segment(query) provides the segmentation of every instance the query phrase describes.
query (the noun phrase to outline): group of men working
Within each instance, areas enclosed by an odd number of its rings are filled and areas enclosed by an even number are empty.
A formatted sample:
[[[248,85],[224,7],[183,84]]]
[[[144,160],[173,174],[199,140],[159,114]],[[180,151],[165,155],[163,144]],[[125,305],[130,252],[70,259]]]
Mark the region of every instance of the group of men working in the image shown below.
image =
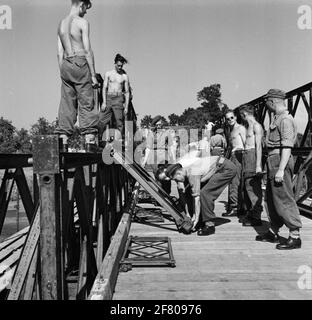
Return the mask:
[[[129,79],[123,67],[127,60],[118,53],[114,59],[115,67],[112,71],[105,72],[103,88],[104,92],[103,97],[103,103],[99,111],[95,101],[95,94],[94,89],[97,89],[99,85],[97,75],[95,71],[94,57],[90,42],[90,35],[89,24],[84,17],[88,10],[92,6],[90,0],[71,0],[71,9],[69,15],[64,18],[60,23],[58,29],[58,59],[62,83],[61,92],[61,99],[58,117],[59,122],[55,133],[59,135],[61,142],[61,151],[67,152],[68,148],[68,138],[74,133],[74,126],[77,119],[77,114],[79,114],[79,126],[81,134],[85,137],[85,148],[87,152],[92,152],[97,150],[96,143],[98,133],[102,133],[113,117],[116,123],[116,127],[122,135],[124,124],[124,120],[127,115],[130,98],[130,90]]]
[[[229,160],[221,155],[212,155],[202,157],[198,154],[184,156],[172,165],[159,167],[155,177],[160,181],[176,181],[182,205],[188,207],[187,197],[192,196],[193,227],[199,236],[215,234],[215,222],[214,203],[228,184],[229,192],[228,211],[222,215],[228,217],[240,215],[239,219],[243,226],[261,226],[262,200],[262,174],[267,173],[265,200],[267,204],[270,227],[268,231],[255,237],[257,241],[277,243],[276,248],[282,250],[301,248],[301,241],[299,231],[302,226],[298,208],[294,199],[292,179],[294,168],[294,163],[291,151],[296,139],[297,133],[296,126],[293,118],[288,112],[285,102],[286,95],[284,91],[277,89],[271,89],[264,97],[268,109],[274,114],[274,118],[267,132],[265,144],[263,140],[263,129],[254,116],[254,108],[250,104],[239,107],[239,113],[244,124],[239,124],[234,111],[228,110],[225,115],[226,121],[230,128],[229,144],[230,150]],[[284,224],[289,230],[289,238],[285,242],[278,235],[280,229]],[[266,149],[267,158],[263,172],[263,144]],[[186,213],[191,210],[185,209]]]
[[[227,160],[218,150],[219,146],[216,146],[216,153],[200,155],[196,152],[192,155],[187,155],[178,160],[171,159],[175,164],[165,167],[152,166],[152,170],[156,178],[161,181],[167,181],[166,191],[170,193],[171,180],[176,180],[181,200],[187,212],[191,211],[194,229],[198,229],[197,234],[203,236],[215,233],[215,223],[214,202],[229,184],[229,211],[223,215],[229,217],[238,214],[238,205],[244,195],[244,201],[246,214],[241,220],[244,226],[261,226],[262,198],[261,180],[262,174],[262,143],[263,131],[261,125],[255,120],[252,106],[244,106],[240,108],[240,116],[246,122],[246,126],[238,124],[234,111],[228,111],[225,117],[231,129],[230,137],[231,157]],[[89,24],[83,17],[91,6],[90,0],[72,0],[71,13],[60,22],[58,30],[58,58],[62,83],[62,92],[59,113],[59,123],[56,132],[61,138],[63,152],[68,149],[68,138],[73,132],[79,107],[79,124],[81,133],[85,136],[86,151],[92,151],[96,144],[96,135],[110,122],[113,114],[116,121],[117,128],[122,133],[130,98],[129,78],[122,66],[128,61],[118,53],[115,58],[115,69],[105,74],[103,104],[99,113],[94,101],[94,87],[98,87],[98,80],[95,72],[94,59],[89,36]],[[272,89],[265,96],[267,107],[276,115],[267,132],[266,141],[268,155],[266,166],[267,177],[266,198],[271,226],[267,233],[255,237],[259,241],[278,242],[277,249],[293,249],[302,247],[299,232],[302,225],[292,190],[292,178],[294,166],[291,150],[296,138],[296,128],[293,117],[288,113],[284,100],[286,95],[282,90]],[[279,242],[278,231],[284,224],[289,228],[290,234],[286,243]],[[153,140],[148,141],[142,166],[146,165],[153,149]],[[192,210],[187,210],[187,195],[192,196]],[[203,138],[201,151],[205,150],[206,140]],[[217,143],[223,139],[216,137],[210,142]],[[160,132],[157,140],[164,140]],[[165,147],[160,152],[165,157]]]

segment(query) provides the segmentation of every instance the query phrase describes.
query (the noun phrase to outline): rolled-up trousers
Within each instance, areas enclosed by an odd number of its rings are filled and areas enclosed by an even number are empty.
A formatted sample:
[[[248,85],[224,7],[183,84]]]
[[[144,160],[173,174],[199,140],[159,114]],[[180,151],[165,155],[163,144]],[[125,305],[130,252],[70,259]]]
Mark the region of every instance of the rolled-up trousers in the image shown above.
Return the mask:
[[[98,111],[95,106],[94,99],[94,94],[92,84],[91,73],[86,58],[83,56],[72,56],[64,59],[61,68],[61,78],[62,82],[61,91],[61,98],[58,115],[58,126],[54,133],[61,134],[72,135],[74,129],[74,125],[77,119],[77,113],[79,116],[79,126],[81,134],[96,134],[98,130],[97,128],[98,124]]]

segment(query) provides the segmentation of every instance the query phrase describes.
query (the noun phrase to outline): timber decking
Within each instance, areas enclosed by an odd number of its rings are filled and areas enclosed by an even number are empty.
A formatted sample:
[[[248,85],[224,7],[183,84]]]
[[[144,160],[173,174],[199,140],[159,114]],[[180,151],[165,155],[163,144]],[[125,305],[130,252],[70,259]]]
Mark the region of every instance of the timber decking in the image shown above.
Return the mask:
[[[275,249],[275,244],[256,242],[255,237],[258,232],[252,227],[242,227],[236,217],[228,219],[221,218],[227,196],[226,190],[217,201],[215,211],[220,223],[216,228],[216,234],[208,236],[200,237],[193,233],[189,235],[178,233],[174,222],[166,220],[163,224],[155,222],[155,226],[133,222],[130,231],[130,235],[137,236],[167,236],[171,238],[174,258],[176,262],[176,268],[164,267],[134,267],[130,272],[119,272],[113,300],[172,300],[197,300],[204,300],[217,299],[228,300],[237,299],[241,300],[254,299],[312,299],[312,290],[300,290],[297,283],[302,274],[298,274],[298,268],[302,265],[312,266],[312,220],[302,217],[303,227],[301,232],[302,248],[297,250],[281,251]],[[280,235],[288,237],[288,229],[282,228]],[[263,212],[262,219],[267,221],[267,213]],[[262,227],[258,231],[263,231]]]

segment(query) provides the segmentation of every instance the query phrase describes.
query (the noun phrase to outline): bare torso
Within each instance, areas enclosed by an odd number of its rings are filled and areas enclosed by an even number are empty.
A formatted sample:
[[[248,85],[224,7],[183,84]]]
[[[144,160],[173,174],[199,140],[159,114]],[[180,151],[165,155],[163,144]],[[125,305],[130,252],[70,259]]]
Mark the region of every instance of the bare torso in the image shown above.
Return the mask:
[[[257,124],[254,122],[250,122],[246,132],[246,141],[245,148],[246,150],[255,148],[255,141],[254,126]]]
[[[127,80],[127,74],[124,72],[120,74],[115,70],[113,70],[106,73],[106,75],[108,84],[107,91],[108,94],[114,94],[121,93],[125,92],[125,83]]]
[[[232,130],[230,136],[231,140],[232,150],[232,152],[236,150],[243,149],[244,149],[244,146],[245,142],[243,139],[243,135],[244,135],[246,130],[244,126],[237,124],[232,128]]]
[[[60,22],[58,30],[58,35],[61,41],[64,51],[65,57],[71,55],[77,54],[80,55],[84,55],[85,51],[82,38],[82,34],[81,23],[83,18],[76,16],[69,15]]]

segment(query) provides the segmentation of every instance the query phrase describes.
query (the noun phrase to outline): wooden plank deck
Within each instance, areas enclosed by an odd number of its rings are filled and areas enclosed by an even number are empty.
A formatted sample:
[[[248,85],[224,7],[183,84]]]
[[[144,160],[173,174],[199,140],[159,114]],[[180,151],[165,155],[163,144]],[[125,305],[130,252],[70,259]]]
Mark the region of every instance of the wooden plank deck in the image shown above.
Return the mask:
[[[176,263],[176,267],[134,267],[129,272],[119,272],[113,300],[167,300],[171,299],[176,300],[204,300],[217,299],[228,300],[237,299],[241,300],[256,299],[312,299],[312,290],[299,290],[297,283],[299,277],[298,268],[302,265],[312,266],[312,221],[302,216],[303,228],[300,234],[303,242],[301,249],[286,251],[275,250],[275,244],[256,242],[255,237],[263,228],[242,227],[236,218],[225,219],[221,217],[227,196],[226,190],[216,202],[216,215],[221,218],[214,235],[200,237],[195,234],[185,235],[177,232],[174,223],[167,220],[163,223],[158,223],[154,226],[132,222],[130,235],[137,236],[167,236],[171,238],[173,253]],[[280,234],[288,238],[288,232],[285,227]],[[262,215],[262,220],[268,220],[265,211]]]

